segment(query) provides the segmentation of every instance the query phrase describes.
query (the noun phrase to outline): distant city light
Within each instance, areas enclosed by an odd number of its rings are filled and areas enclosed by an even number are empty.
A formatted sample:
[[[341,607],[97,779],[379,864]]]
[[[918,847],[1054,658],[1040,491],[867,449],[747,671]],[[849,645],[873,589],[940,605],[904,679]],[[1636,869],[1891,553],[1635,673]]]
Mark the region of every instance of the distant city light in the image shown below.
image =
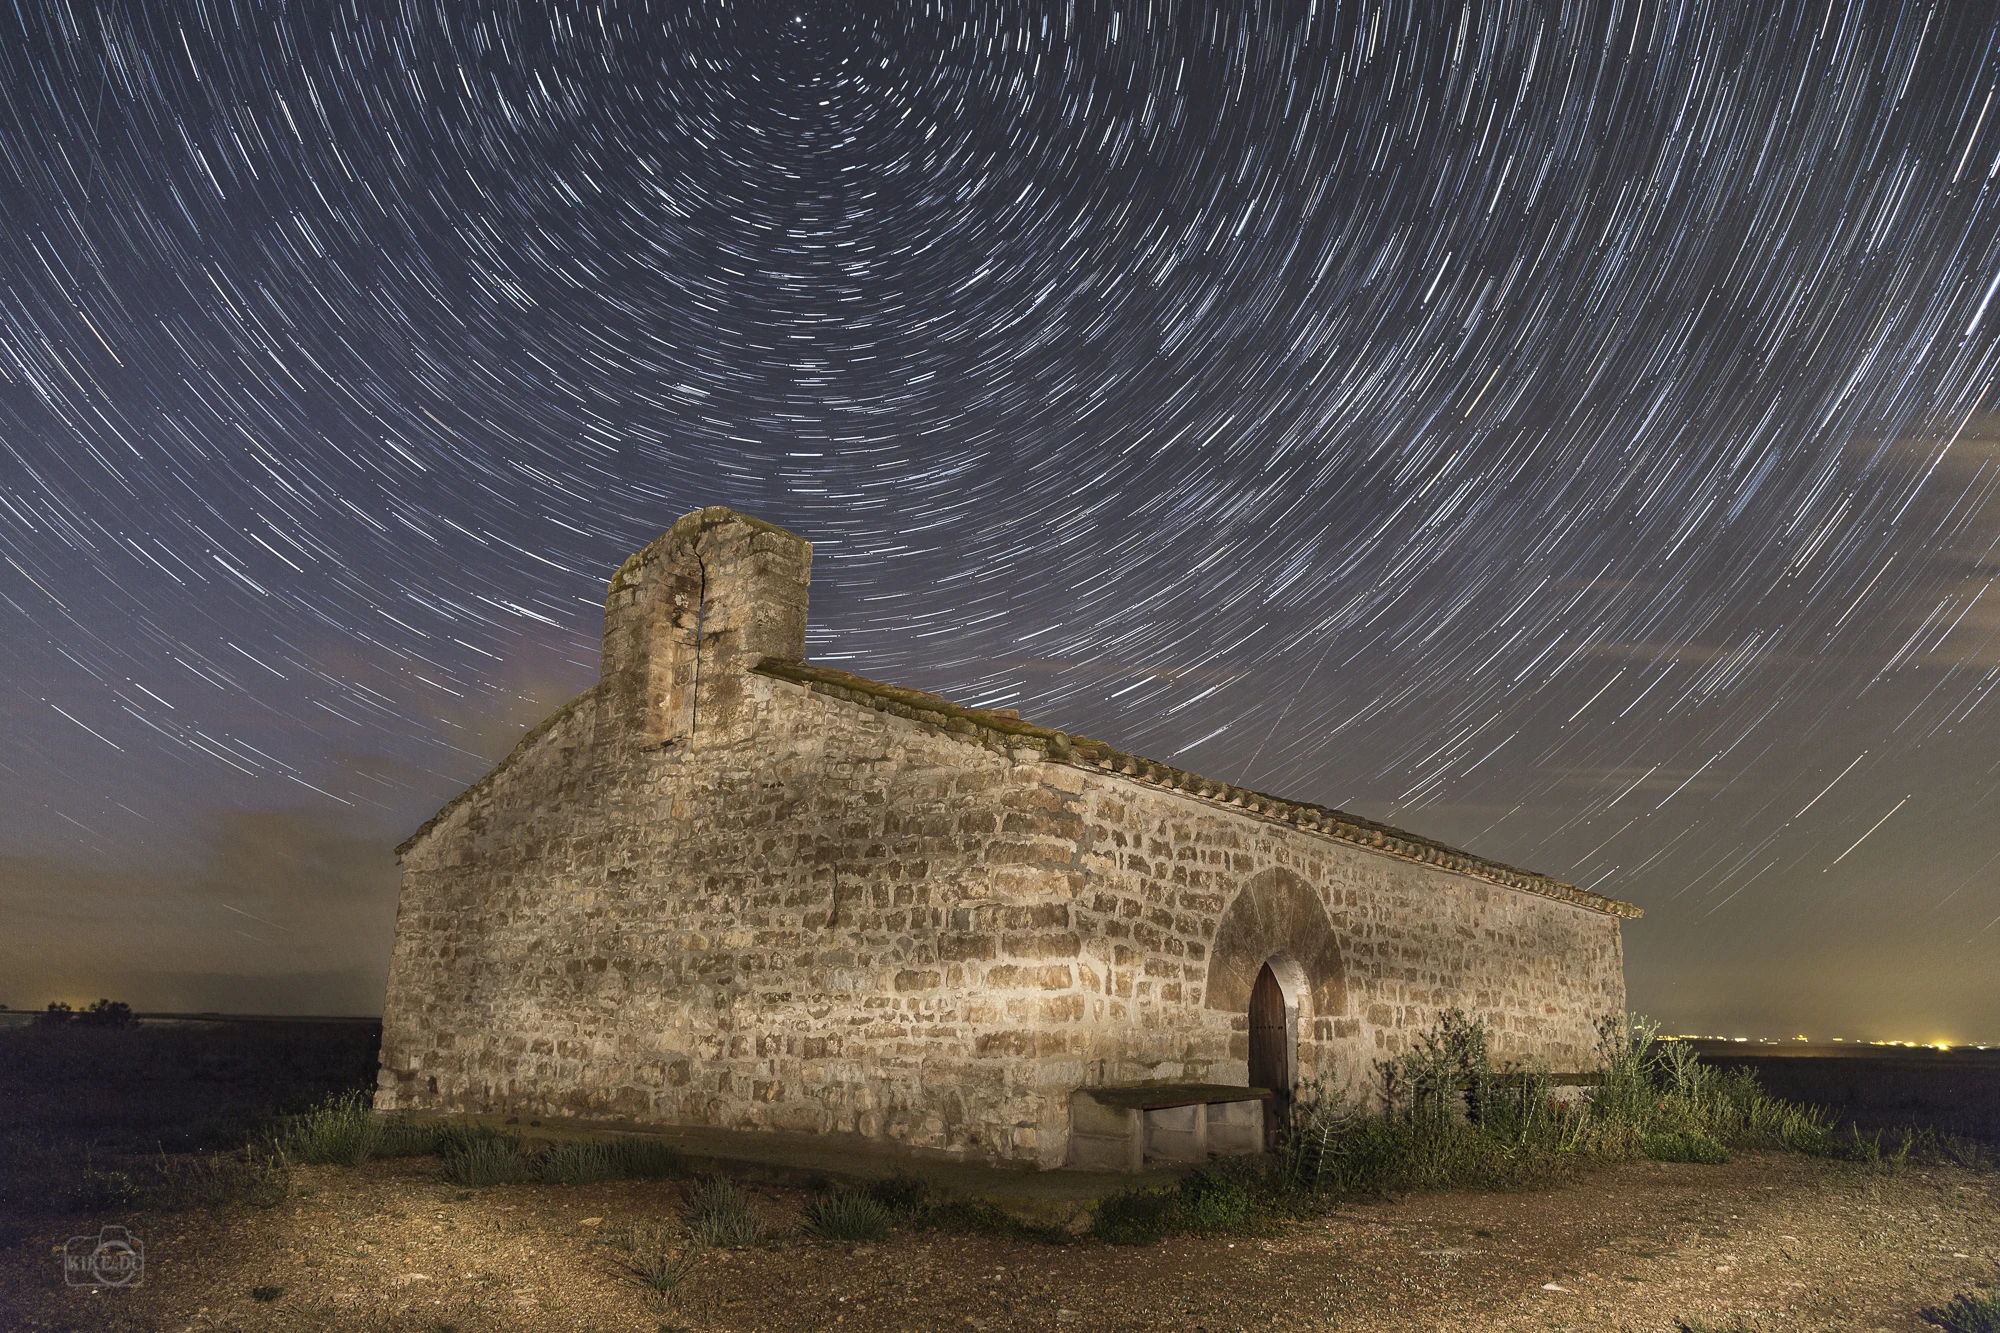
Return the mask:
[[[1955,1042],[1941,1039],[1920,1041],[1893,1039],[1875,1039],[1832,1037],[1820,1041],[1846,1045],[1866,1045],[1875,1047],[1914,1050],[1935,1050],[1940,1052],[2000,1050],[2000,1043]],[[1657,1039],[1662,1042],[1683,1041],[1770,1045],[1784,1044],[1784,1039],[1685,1033],[1681,1034],[1661,1034]],[[1812,1043],[1812,1039],[1804,1034],[1797,1034],[1789,1041]]]

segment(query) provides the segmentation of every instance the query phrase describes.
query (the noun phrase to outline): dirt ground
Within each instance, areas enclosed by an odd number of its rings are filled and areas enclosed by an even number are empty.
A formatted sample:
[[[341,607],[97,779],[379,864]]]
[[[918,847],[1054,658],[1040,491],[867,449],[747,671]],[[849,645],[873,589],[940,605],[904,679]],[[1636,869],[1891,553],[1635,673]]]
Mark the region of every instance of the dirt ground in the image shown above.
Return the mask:
[[[793,1232],[802,1193],[752,1185],[752,1202],[779,1237],[751,1250],[701,1250],[674,1299],[651,1293],[621,1266],[628,1255],[606,1241],[624,1227],[677,1220],[686,1183],[638,1182],[464,1190],[442,1179],[434,1158],[296,1171],[295,1197],[279,1207],[124,1217],[148,1264],[142,1286],[97,1292],[64,1286],[59,1259],[65,1235],[36,1234],[0,1252],[0,1327],[11,1329],[200,1330],[622,1331],[909,1330],[1454,1330],[1673,1330],[1679,1325],[1766,1330],[1925,1330],[1917,1311],[2000,1278],[2000,1176],[1937,1168],[1877,1169],[1769,1154],[1718,1167],[1637,1162],[1596,1172],[1565,1188],[1529,1194],[1435,1194],[1345,1208],[1258,1239],[1174,1239],[1148,1249],[899,1231],[880,1245],[817,1244]],[[275,1299],[253,1300],[252,1288],[276,1288]]]

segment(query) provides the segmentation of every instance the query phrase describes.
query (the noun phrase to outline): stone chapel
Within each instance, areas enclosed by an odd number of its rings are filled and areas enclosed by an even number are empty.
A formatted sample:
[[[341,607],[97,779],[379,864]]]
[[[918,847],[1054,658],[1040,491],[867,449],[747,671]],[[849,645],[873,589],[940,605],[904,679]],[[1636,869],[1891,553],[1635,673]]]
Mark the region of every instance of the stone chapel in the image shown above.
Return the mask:
[[[525,736],[508,757],[401,845],[402,887],[385,1013],[378,1109],[513,1114],[860,1137],[909,1149],[1036,1166],[1117,1166],[1258,1149],[1292,1090],[1316,1077],[1361,1091],[1374,1066],[1453,1006],[1484,1019],[1497,1055],[1567,1072],[1595,1066],[1596,1018],[1624,1008],[1620,923],[1637,908],[1355,816],[1212,781],[1080,736],[804,661],[811,544],[795,534],[718,506],[691,513],[620,567],[608,586],[601,680]]]

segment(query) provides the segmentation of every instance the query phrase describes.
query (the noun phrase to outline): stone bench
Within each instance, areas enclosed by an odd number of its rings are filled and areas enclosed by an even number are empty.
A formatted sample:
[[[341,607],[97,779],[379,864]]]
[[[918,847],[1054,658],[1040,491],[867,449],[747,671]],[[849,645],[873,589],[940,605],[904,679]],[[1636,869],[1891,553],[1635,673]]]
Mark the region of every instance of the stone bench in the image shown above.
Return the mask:
[[[1255,1154],[1264,1150],[1264,1102],[1272,1096],[1270,1089],[1223,1085],[1180,1083],[1149,1083],[1076,1089],[1070,1096],[1070,1135],[1067,1166],[1081,1169],[1142,1171],[1147,1161],[1205,1163],[1213,1156]]]

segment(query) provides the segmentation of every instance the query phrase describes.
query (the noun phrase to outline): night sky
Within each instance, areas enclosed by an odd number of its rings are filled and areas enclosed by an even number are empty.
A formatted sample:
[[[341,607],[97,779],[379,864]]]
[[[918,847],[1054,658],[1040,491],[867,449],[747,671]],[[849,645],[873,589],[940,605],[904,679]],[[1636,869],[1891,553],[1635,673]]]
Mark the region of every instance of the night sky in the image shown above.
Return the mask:
[[[0,1001],[126,999],[138,1007],[378,1012],[394,916],[394,845],[556,705],[595,681],[603,584],[622,559],[693,507],[724,502],[815,542],[814,658],[1065,727],[1225,781],[1340,806],[1644,906],[1625,932],[1632,1002],[1681,1032],[2000,1040],[2000,9],[1962,3],[1531,3],[719,4],[17,0],[0,19]]]

